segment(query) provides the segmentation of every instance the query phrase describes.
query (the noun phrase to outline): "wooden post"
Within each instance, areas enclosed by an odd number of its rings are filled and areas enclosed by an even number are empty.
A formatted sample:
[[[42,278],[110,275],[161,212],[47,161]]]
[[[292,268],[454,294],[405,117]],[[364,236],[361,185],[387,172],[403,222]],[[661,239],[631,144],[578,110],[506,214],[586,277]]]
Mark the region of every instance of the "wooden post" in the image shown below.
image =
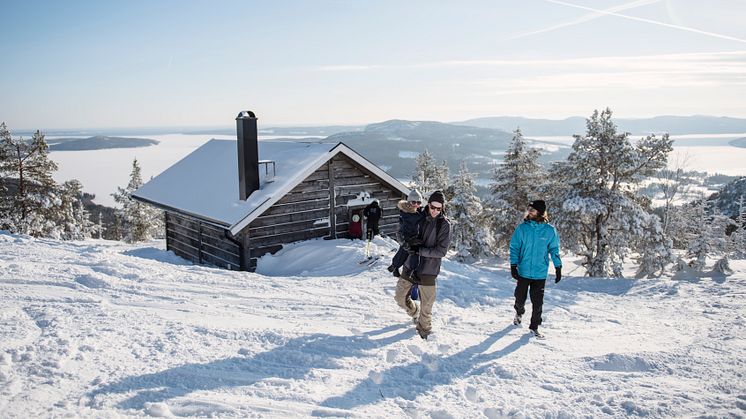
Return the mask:
[[[168,211],[164,211],[164,224],[166,239],[166,250],[171,250],[170,244],[169,241],[169,213]]]
[[[202,228],[202,223],[200,220],[198,223],[198,247],[197,252],[198,254],[199,264],[203,264],[202,251],[202,247],[203,249],[202,242],[202,233],[203,235]]]
[[[330,233],[329,237],[332,239],[337,239],[336,228],[336,205],[335,182],[333,166],[333,159],[330,159],[328,164],[329,178],[329,197],[330,211],[329,215]]]

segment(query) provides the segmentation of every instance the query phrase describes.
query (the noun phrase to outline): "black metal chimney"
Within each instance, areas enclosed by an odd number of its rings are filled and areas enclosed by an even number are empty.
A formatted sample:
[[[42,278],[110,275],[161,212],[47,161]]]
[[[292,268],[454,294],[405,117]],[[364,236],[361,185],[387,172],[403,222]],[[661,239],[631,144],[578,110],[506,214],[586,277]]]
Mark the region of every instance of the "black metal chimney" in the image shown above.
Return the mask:
[[[236,118],[237,124],[239,192],[240,200],[246,200],[252,193],[260,188],[258,162],[258,142],[257,119],[252,111],[241,111]]]

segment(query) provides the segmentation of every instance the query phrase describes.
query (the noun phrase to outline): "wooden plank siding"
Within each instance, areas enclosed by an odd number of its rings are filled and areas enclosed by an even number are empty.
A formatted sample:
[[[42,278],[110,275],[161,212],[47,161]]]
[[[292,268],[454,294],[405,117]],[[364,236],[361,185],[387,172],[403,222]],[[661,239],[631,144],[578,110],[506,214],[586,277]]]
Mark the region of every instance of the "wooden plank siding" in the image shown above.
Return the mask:
[[[166,211],[166,233],[167,249],[184,258],[199,264],[207,264],[234,270],[242,269],[241,258],[241,246],[227,238],[227,229],[219,227],[185,215],[170,211]]]
[[[383,234],[394,235],[398,228],[398,210],[396,206],[399,201],[404,198],[400,191],[384,183],[376,176],[344,155],[339,154],[333,158],[335,195],[336,202],[335,215],[336,222],[335,229],[337,237],[348,237],[349,217],[349,210],[348,201],[357,198],[360,192],[366,192],[371,200],[378,199],[383,212],[383,217],[380,221],[379,226]]]
[[[330,236],[330,170],[328,162],[315,171],[253,221],[240,234],[247,235],[249,246],[249,259],[248,270],[255,270],[257,259],[267,253],[274,253],[282,248],[283,244],[315,238],[326,237]]]
[[[398,227],[398,210],[395,205],[404,197],[401,192],[344,155],[338,154],[321,166],[256,218],[236,236],[231,236],[227,229],[198,219],[191,216],[171,211],[166,212],[167,248],[178,255],[194,262],[227,268],[254,271],[257,265],[257,259],[268,253],[274,253],[282,249],[283,244],[317,238],[348,237],[350,200],[359,200],[364,193],[370,198],[364,203],[353,208],[361,208],[374,199],[378,199],[384,215],[380,222],[382,234],[393,235]]]

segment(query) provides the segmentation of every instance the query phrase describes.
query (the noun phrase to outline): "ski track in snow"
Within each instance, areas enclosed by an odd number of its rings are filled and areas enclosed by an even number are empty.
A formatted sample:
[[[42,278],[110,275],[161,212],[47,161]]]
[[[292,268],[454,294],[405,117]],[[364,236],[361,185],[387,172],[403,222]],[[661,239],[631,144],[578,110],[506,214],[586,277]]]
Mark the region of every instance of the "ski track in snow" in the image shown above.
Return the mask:
[[[371,267],[355,263],[363,258],[364,242],[344,240],[299,242],[261,260],[258,273],[233,272],[193,265],[162,249],[163,242],[134,245],[104,241],[63,242],[0,234],[0,417],[75,417],[207,416],[218,417],[423,417],[441,418],[678,416],[743,417],[746,413],[745,346],[743,337],[746,261],[732,261],[736,274],[726,277],[631,280],[573,277],[576,260],[565,255],[567,277],[559,284],[547,283],[542,341],[530,338],[526,328],[512,326],[513,284],[505,263],[474,266],[444,260],[434,312],[434,333],[427,342],[419,339],[406,315],[393,302],[395,279],[385,270],[395,244],[387,239],[375,238],[372,252],[384,256]]]

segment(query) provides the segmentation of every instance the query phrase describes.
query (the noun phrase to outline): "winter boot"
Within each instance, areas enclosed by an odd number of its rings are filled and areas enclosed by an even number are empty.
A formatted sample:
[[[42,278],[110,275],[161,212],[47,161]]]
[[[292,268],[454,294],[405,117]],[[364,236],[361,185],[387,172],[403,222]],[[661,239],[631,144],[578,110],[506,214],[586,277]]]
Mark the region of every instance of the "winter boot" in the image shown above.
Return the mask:
[[[538,339],[544,339],[545,336],[540,332],[539,333],[538,328],[534,329],[529,329],[533,337],[534,337]]]
[[[416,328],[417,332],[419,335],[423,340],[427,340],[429,335],[431,334],[431,330],[426,330],[424,329],[418,324]]]
[[[513,320],[513,324],[516,325],[516,326],[521,324],[522,316],[521,314],[517,314],[517,312]]]

